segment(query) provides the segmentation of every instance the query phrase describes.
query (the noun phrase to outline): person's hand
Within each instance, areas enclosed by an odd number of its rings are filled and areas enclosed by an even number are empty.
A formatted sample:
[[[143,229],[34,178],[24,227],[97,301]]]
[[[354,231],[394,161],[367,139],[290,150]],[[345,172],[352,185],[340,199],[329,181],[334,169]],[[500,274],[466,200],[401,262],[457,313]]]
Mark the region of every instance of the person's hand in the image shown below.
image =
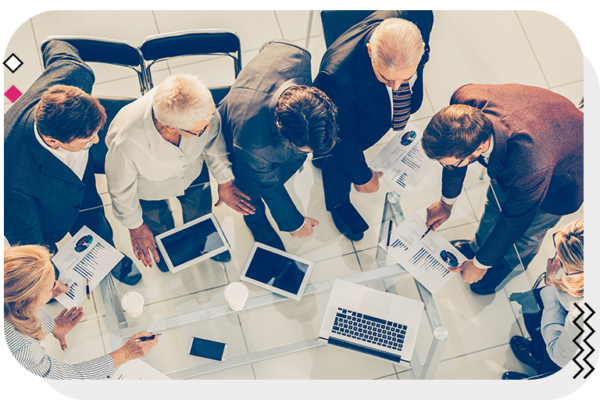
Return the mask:
[[[148,226],[144,222],[140,227],[133,229],[129,229],[130,233],[131,241],[134,253],[137,259],[141,260],[144,265],[151,268],[153,264],[150,252],[154,257],[155,260],[158,264],[160,258],[156,249],[156,245],[153,234]]]
[[[69,288],[68,285],[64,284],[60,279],[58,279],[54,288],[52,292],[52,298],[54,298],[62,294],[67,293],[69,292]]]
[[[380,183],[379,185],[379,180],[384,173],[380,171],[372,171],[372,177],[370,181],[363,185],[357,185],[355,184],[354,186],[357,191],[361,193],[373,193],[378,191],[379,189]]]
[[[546,274],[545,282],[546,286],[552,286],[548,279],[549,276],[554,274],[562,267],[559,261],[555,257],[553,258],[548,259],[547,263]]]
[[[120,349],[108,354],[112,357],[115,368],[127,362],[138,358],[147,356],[152,348],[157,345],[159,336],[155,336],[153,340],[148,340],[143,342],[135,343],[135,339],[143,337],[150,337],[154,333],[143,331],[133,335]]]
[[[448,267],[448,271],[455,273],[460,272],[463,281],[469,283],[473,283],[477,282],[482,279],[487,271],[486,269],[480,269],[474,264],[472,260],[469,260],[464,262],[464,263],[457,267]]]
[[[224,203],[234,210],[244,215],[254,214],[255,208],[250,202],[251,198],[234,185],[233,180],[223,184],[218,184],[218,191],[219,199],[215,205],[217,207]]]
[[[67,348],[67,345],[65,337],[77,324],[81,320],[84,315],[82,308],[73,307],[70,310],[64,309],[61,312],[55,319],[55,325],[52,331],[53,336],[59,341],[61,348],[64,352]]]
[[[305,222],[301,229],[298,230],[294,232],[290,232],[290,235],[295,238],[304,238],[309,236],[312,235],[313,231],[313,227],[319,225],[319,222],[315,219],[309,217],[305,217]]]
[[[441,200],[438,201],[427,208],[427,216],[426,223],[427,227],[431,226],[433,231],[434,231],[441,225],[450,218],[451,211],[453,206],[445,203]]]

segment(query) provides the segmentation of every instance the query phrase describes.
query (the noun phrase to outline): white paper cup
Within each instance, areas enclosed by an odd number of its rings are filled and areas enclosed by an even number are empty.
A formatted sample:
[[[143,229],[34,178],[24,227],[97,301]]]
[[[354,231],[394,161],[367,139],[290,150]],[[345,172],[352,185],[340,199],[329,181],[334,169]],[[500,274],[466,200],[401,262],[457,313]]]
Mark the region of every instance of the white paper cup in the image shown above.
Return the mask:
[[[233,282],[228,285],[225,289],[224,294],[225,298],[229,304],[230,308],[235,311],[238,311],[244,308],[247,299],[249,294],[248,289],[243,283],[239,282]]]
[[[140,293],[132,291],[125,294],[121,301],[122,308],[133,318],[137,318],[143,313],[144,299]]]

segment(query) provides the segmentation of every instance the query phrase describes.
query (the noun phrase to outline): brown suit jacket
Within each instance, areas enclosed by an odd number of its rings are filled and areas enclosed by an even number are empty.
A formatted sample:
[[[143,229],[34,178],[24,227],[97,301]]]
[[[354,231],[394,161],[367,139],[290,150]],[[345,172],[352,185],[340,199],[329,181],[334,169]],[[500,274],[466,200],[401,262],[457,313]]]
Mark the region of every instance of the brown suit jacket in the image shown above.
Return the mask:
[[[450,104],[465,104],[481,109],[493,123],[494,146],[488,165],[488,175],[499,183],[510,194],[502,207],[501,217],[485,243],[475,255],[483,265],[497,265],[512,245],[527,230],[539,209],[555,215],[565,215],[575,212],[583,202],[583,113],[569,100],[546,89],[516,84],[494,85],[471,84],[461,87],[453,94]],[[467,167],[449,171],[444,168],[442,182],[442,194],[449,198],[457,197],[461,191]]]

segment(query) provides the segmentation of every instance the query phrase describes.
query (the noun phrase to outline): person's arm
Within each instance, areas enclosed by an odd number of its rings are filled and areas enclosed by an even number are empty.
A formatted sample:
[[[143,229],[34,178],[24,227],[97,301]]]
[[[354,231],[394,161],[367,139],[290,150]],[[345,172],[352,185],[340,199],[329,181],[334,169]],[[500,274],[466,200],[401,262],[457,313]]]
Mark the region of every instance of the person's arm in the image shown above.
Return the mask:
[[[12,245],[39,244],[45,243],[41,229],[39,215],[39,211],[36,203],[36,199],[15,190],[9,187],[5,187],[4,208],[5,218],[4,233],[8,241]]]
[[[203,151],[204,155],[204,159],[209,170],[216,180],[218,184],[224,184],[230,182],[234,177],[231,168],[231,163],[228,158],[228,154],[224,137],[221,128],[221,117],[219,112],[216,112],[210,122],[211,127],[210,131],[205,133],[208,137]]]

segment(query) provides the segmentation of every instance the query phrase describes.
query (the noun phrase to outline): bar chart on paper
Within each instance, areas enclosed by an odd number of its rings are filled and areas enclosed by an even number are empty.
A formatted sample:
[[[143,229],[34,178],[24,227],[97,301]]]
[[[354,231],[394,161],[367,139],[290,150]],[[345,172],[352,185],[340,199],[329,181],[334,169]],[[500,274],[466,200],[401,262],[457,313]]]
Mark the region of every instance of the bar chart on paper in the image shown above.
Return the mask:
[[[99,266],[100,260],[101,251],[105,249],[101,242],[97,242],[93,247],[89,249],[87,253],[72,269],[84,278],[89,279],[93,279],[96,271]]]
[[[434,271],[440,274],[440,278],[444,278],[449,272],[446,266],[439,261],[431,254],[424,248],[420,248],[408,261],[408,262],[417,267],[425,271],[430,270]]]

